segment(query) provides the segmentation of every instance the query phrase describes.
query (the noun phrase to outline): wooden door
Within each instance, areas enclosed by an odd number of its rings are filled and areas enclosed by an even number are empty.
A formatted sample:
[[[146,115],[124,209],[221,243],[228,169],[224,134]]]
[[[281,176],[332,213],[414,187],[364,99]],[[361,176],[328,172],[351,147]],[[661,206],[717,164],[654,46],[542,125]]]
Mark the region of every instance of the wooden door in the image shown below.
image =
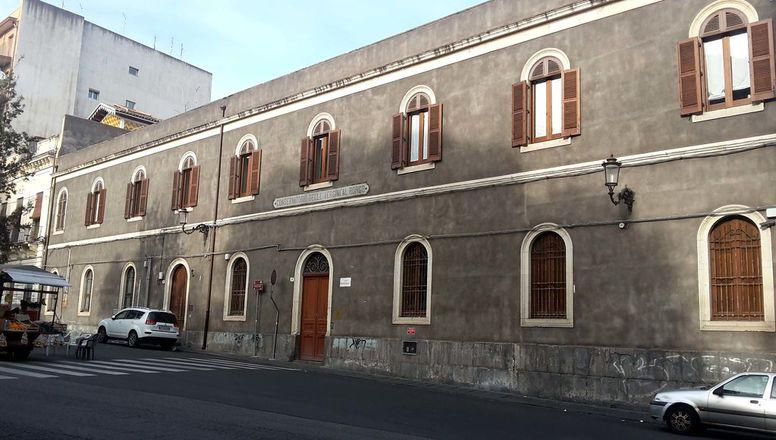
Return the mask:
[[[188,277],[186,268],[182,265],[178,265],[173,271],[172,280],[172,284],[170,290],[170,299],[169,308],[176,316],[178,320],[178,325],[179,329],[183,329],[186,315],[186,297]]]
[[[329,279],[328,275],[306,275],[303,282],[302,305],[301,334],[300,359],[304,360],[323,361],[324,357],[325,338],[328,324],[328,295]]]

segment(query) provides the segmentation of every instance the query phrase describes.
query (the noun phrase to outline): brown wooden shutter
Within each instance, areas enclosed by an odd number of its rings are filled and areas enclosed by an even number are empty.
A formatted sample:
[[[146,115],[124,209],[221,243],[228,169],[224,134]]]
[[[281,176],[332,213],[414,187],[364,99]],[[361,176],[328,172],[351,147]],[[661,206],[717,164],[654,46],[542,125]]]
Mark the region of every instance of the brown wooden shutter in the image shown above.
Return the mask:
[[[87,195],[86,207],[85,212],[85,221],[84,223],[86,227],[92,224],[94,204],[94,194],[90,192]]]
[[[562,72],[563,102],[562,112],[563,123],[562,136],[566,137],[579,135],[581,132],[581,110],[580,87],[580,74],[579,69],[572,69]]]
[[[228,199],[232,200],[236,198],[236,192],[235,177],[238,157],[233,155],[230,159],[229,171],[228,192]]]
[[[512,148],[528,145],[528,104],[528,85],[526,80],[512,85]]]
[[[307,137],[301,139],[300,166],[300,176],[299,183],[301,187],[309,185],[312,179],[311,173],[312,173],[311,159],[311,154],[310,150],[311,144],[311,139]]]
[[[405,133],[406,116],[400,113],[393,116],[392,125],[392,160],[391,169],[398,169],[406,166],[406,159],[407,153],[405,152],[407,145]]]
[[[442,160],[442,145],[443,141],[442,136],[442,123],[443,111],[442,104],[437,104],[429,107],[429,160],[434,162]]]
[[[180,198],[180,186],[182,178],[182,173],[176,170],[174,171],[172,188],[171,207],[172,210],[177,210],[181,207]]]
[[[133,187],[133,183],[128,183],[126,193],[125,206],[124,217],[127,219],[131,218],[132,214],[131,209],[132,205]]]
[[[341,139],[341,129],[328,133],[328,150],[327,173],[328,180],[337,180],[339,175],[339,158]]]
[[[31,216],[32,220],[37,220],[41,218],[43,192],[37,192],[33,212]]]
[[[249,162],[249,168],[250,172],[249,177],[249,188],[252,195],[259,195],[260,185],[261,161],[262,154],[261,150],[257,150],[252,152]]]
[[[106,196],[107,192],[104,188],[100,190],[99,197],[99,202],[97,208],[96,206],[97,212],[97,223],[101,225],[104,221],[106,201]]]
[[[700,41],[697,37],[681,41],[677,44],[678,70],[678,79],[679,95],[681,111],[682,116],[701,113],[703,109],[703,102],[701,76]]]
[[[771,18],[750,24],[749,32],[751,89],[753,101],[761,101],[774,98],[776,95],[776,67],[774,53],[774,40],[772,24]]]
[[[135,215],[142,216],[146,215],[147,202],[148,196],[149,183],[149,179],[145,178],[138,183],[141,185],[140,190],[140,196],[138,204],[138,211]]]
[[[196,165],[191,168],[190,175],[188,194],[187,207],[195,207],[198,202],[198,193],[200,170],[200,166]]]

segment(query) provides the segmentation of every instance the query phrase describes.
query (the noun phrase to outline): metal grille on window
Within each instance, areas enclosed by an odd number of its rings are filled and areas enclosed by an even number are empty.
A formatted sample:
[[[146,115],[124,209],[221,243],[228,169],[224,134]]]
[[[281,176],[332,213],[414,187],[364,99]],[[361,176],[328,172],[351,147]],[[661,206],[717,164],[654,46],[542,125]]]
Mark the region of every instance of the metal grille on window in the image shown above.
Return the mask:
[[[316,252],[309,257],[306,261],[303,271],[304,274],[314,274],[329,273],[329,268],[328,261],[324,255],[320,253]]]
[[[764,319],[763,286],[761,261],[760,234],[757,226],[746,218],[735,216],[719,221],[709,233],[709,243],[711,298],[711,319],[716,320],[745,320],[758,321]]]
[[[402,260],[402,270],[401,311],[400,316],[405,317],[425,317],[426,315],[428,262],[428,257],[426,249],[424,245],[418,242],[414,242],[406,246]]]
[[[229,307],[229,315],[244,315],[246,291],[247,265],[243,258],[239,258],[234,263],[232,268],[231,287],[231,293]]]
[[[127,308],[132,306],[133,298],[134,294],[135,278],[135,271],[133,267],[129,267],[126,271],[125,278],[124,295],[122,301],[122,308]]]
[[[531,264],[530,285],[530,319],[566,319],[566,252],[564,240],[555,232],[543,232],[532,242],[530,260]]]

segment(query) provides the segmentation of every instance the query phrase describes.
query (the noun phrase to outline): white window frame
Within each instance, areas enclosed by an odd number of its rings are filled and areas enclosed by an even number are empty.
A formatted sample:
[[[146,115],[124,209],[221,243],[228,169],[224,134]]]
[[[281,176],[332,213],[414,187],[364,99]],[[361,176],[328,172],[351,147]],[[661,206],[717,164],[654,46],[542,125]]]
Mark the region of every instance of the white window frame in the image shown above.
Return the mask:
[[[96,279],[95,272],[92,265],[87,265],[82,272],[80,287],[79,292],[79,299],[78,303],[77,316],[90,316],[91,312],[94,307],[94,286]],[[85,281],[86,275],[90,270],[92,274],[91,292],[89,292],[90,298],[89,309],[86,311],[82,311],[83,300],[85,291],[84,290]]]
[[[180,173],[184,170],[184,165],[187,159],[190,158],[192,159],[193,166],[197,166],[198,163],[196,154],[192,151],[187,151],[181,158],[179,162],[178,168],[177,168]]]
[[[326,120],[330,126],[330,131],[336,131],[335,121],[332,115],[326,112],[322,112],[317,115],[313,118],[308,126],[307,133],[307,137],[311,138],[315,137],[313,132],[315,127],[319,122]]]
[[[397,248],[395,253],[394,266],[393,310],[392,319],[392,324],[397,325],[431,325],[432,285],[433,254],[431,246],[427,239],[421,235],[413,234],[403,239]],[[401,309],[402,286],[403,258],[405,249],[412,243],[420,243],[425,247],[427,254],[427,272],[426,315],[423,317],[400,317]]]
[[[575,288],[573,278],[573,246],[571,238],[566,230],[553,223],[543,223],[533,228],[524,238],[521,246],[520,257],[520,289],[519,293],[520,303],[520,327],[548,327],[573,328],[574,324],[573,308],[573,300]],[[566,296],[566,319],[536,319],[530,317],[530,302],[531,282],[530,278],[531,268],[531,247],[535,239],[542,233],[549,231],[556,233],[563,239],[565,246]]]
[[[131,303],[129,307],[134,306],[135,302],[135,297],[137,292],[138,282],[138,272],[136,267],[134,263],[130,262],[125,265],[122,271],[120,291],[118,302],[118,309],[121,310],[123,309],[123,301],[125,293],[126,287],[126,279],[128,270],[131,268],[133,269],[135,276],[133,286],[132,299]]]
[[[253,151],[257,151],[259,148],[259,144],[257,139],[255,135],[251,134],[246,134],[240,138],[236,145],[234,155],[240,157],[242,148],[246,141],[252,141],[254,146]]]
[[[231,256],[227,265],[227,269],[225,279],[224,302],[223,317],[223,321],[246,321],[248,300],[249,296],[250,272],[250,261],[247,255],[241,251]],[[231,289],[233,273],[233,268],[236,261],[240,258],[244,260],[246,264],[245,297],[242,313],[238,315],[229,315],[231,299]]]
[[[710,259],[708,237],[713,227],[720,221],[730,216],[737,215],[751,220],[759,229],[759,225],[767,220],[762,214],[745,205],[727,205],[716,210],[710,215],[704,218],[700,225],[697,235],[699,315],[700,331],[751,331],[772,332],[776,331],[776,320],[774,314],[774,292],[773,263],[771,233],[770,228],[760,229],[761,267],[763,286],[764,321],[729,321],[711,320]]]

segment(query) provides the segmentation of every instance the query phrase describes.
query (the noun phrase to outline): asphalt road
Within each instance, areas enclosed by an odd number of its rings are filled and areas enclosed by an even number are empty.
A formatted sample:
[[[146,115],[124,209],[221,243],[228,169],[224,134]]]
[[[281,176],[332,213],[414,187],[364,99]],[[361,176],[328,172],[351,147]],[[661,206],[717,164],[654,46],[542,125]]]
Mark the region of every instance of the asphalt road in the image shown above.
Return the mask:
[[[302,364],[257,364],[250,361],[198,353],[168,352],[150,348],[133,349],[117,345],[100,345],[96,361],[82,362],[59,355],[46,357],[36,351],[29,363],[0,362],[0,439],[228,439],[402,439],[421,438],[454,439],[492,438],[539,439],[647,439],[678,438],[653,422],[623,419],[616,414],[592,414],[578,406],[559,404],[555,407],[537,406],[483,393],[473,393],[453,388],[433,387],[381,378],[360,377],[338,374]],[[765,439],[761,436],[708,430],[701,438]]]

